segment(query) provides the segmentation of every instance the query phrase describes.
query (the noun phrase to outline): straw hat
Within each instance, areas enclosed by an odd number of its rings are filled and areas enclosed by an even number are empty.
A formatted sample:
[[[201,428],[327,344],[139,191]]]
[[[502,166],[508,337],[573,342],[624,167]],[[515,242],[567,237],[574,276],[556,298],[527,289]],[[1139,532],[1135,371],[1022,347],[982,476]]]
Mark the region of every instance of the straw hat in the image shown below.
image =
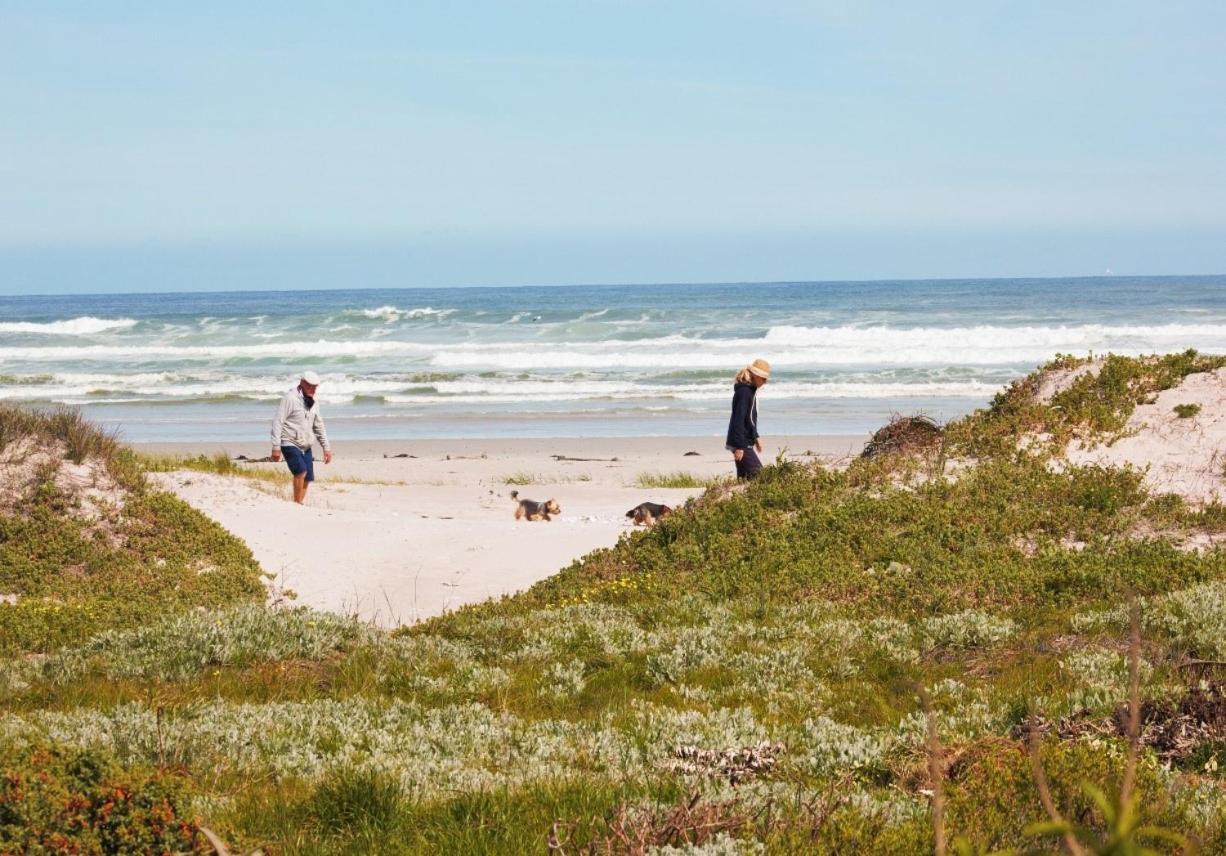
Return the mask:
[[[769,362],[763,359],[756,359],[747,367],[749,372],[754,375],[769,380],[771,369]]]

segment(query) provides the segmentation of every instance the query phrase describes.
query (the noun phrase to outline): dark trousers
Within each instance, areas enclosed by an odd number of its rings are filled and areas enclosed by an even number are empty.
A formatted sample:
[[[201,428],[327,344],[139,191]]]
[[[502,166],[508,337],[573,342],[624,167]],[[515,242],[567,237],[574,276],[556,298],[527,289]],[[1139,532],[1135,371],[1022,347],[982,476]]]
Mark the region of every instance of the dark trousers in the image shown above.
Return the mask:
[[[752,479],[757,476],[763,466],[753,448],[747,448],[742,450],[743,454],[739,461],[735,461],[736,473],[738,479]]]

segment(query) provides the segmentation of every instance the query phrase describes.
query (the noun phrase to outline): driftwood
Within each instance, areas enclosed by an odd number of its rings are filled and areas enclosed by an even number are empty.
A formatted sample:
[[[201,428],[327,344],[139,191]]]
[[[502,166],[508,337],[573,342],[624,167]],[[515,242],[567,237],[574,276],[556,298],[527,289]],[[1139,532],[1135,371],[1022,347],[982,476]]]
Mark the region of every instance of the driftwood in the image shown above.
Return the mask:
[[[232,852],[218,835],[209,829],[203,826],[199,826],[198,830],[203,835],[215,852],[216,856],[239,856]],[[262,856],[262,851],[258,850],[252,852],[251,856]]]
[[[556,461],[585,462],[618,462],[619,458],[615,457],[607,459],[599,458],[590,458],[572,457],[554,454],[549,456]]]

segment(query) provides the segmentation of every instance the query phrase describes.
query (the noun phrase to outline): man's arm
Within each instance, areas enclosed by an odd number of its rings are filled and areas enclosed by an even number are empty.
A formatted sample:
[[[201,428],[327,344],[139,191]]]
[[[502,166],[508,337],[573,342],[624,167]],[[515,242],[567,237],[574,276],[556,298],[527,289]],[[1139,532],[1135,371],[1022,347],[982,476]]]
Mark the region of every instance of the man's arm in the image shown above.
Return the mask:
[[[290,397],[286,395],[282,399],[274,416],[271,427],[271,444],[272,450],[271,457],[275,460],[279,460],[281,455],[280,447],[283,428],[289,412]]]
[[[325,464],[330,463],[332,457],[332,453],[326,431],[325,423],[317,405],[314,411],[312,426],[314,432],[324,452],[324,460]]]

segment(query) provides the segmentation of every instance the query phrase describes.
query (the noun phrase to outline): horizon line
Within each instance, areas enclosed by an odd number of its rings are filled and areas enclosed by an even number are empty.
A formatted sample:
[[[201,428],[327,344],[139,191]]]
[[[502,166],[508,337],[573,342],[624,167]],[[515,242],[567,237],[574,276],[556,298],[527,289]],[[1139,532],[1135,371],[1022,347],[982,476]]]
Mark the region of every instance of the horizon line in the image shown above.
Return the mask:
[[[482,290],[651,287],[675,288],[723,286],[847,285],[876,285],[894,283],[972,282],[993,283],[1064,280],[1069,281],[1099,280],[1194,279],[1226,278],[1226,272],[1190,274],[1176,273],[1152,274],[1082,274],[1068,275],[975,277],[969,276],[808,280],[803,279],[764,280],[694,281],[661,282],[657,281],[576,283],[462,284],[427,286],[394,286],[323,288],[247,288],[189,289],[154,291],[105,291],[18,293],[0,292],[0,298],[57,298],[107,296],[118,297],[183,294],[207,295],[214,294],[260,294],[306,292],[391,292],[459,290]]]

